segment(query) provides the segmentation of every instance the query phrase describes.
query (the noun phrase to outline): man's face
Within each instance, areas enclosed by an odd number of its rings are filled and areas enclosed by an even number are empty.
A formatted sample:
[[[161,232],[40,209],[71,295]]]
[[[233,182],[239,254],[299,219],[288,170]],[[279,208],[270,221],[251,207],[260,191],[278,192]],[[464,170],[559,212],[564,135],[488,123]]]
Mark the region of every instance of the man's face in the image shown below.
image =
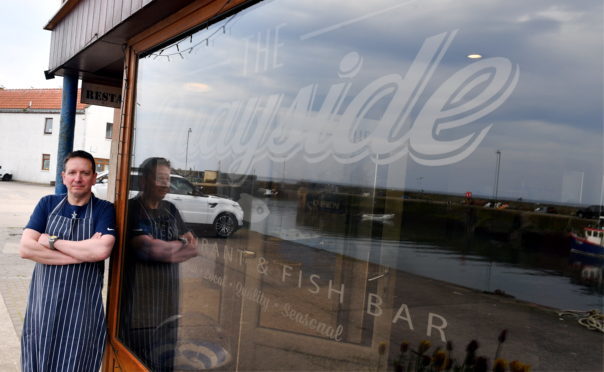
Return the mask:
[[[155,174],[148,177],[145,181],[145,191],[149,197],[155,200],[159,200],[163,199],[170,189],[170,167],[162,165],[156,167]]]
[[[69,194],[76,197],[82,197],[91,193],[91,188],[96,182],[96,172],[92,169],[92,165],[89,160],[82,158],[70,158],[65,165],[65,169],[62,173],[62,180],[67,189]]]

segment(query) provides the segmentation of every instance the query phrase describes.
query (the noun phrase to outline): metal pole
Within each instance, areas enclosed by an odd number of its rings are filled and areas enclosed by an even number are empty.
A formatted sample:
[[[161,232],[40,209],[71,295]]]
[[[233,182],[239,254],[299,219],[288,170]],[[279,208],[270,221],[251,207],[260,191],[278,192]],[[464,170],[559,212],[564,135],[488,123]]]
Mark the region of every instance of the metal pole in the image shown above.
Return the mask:
[[[56,163],[55,194],[63,194],[68,191],[63,183],[61,175],[63,168],[63,160],[73,149],[77,95],[78,78],[77,75],[65,75],[63,79],[62,102],[60,118],[60,127],[58,147]]]
[[[375,199],[376,195],[377,179],[378,165],[377,160],[376,158],[374,174],[373,191],[373,196]]]
[[[191,127],[190,129],[189,127],[187,133],[186,150],[185,166],[185,170],[188,170],[188,152],[189,140],[189,136],[192,131]]]
[[[494,189],[494,201],[496,202],[498,198],[498,188],[500,171],[500,167],[501,151],[497,149],[496,153],[497,157],[496,166],[495,178]]]

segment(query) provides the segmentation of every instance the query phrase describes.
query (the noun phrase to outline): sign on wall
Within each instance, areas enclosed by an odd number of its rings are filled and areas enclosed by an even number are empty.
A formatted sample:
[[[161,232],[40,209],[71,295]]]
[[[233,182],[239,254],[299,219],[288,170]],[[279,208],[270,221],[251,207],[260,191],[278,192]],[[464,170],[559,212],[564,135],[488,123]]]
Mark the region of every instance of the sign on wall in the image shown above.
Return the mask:
[[[81,103],[118,108],[120,108],[122,99],[121,94],[121,87],[112,86],[88,83],[86,82],[82,82],[81,99]]]

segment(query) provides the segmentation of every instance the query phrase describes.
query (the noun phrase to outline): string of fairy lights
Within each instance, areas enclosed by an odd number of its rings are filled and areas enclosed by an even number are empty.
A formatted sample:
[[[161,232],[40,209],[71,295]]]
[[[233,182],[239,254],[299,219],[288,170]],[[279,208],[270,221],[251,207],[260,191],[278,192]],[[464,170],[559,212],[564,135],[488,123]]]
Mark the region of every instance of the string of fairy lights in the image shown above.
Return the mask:
[[[194,42],[194,35],[192,34],[164,48],[160,49],[160,51],[156,53],[151,53],[148,57],[155,59],[160,58],[167,58],[168,62],[171,62],[171,57],[180,56],[184,61],[184,55],[191,54],[194,49],[203,44],[208,47],[212,38],[221,33],[226,35],[227,25],[235,19],[236,15],[233,15],[228,18],[224,24],[219,27],[212,33],[208,36]],[[211,20],[215,18],[232,0],[227,0],[217,12],[206,22],[206,30],[209,30]],[[184,45],[188,40],[189,46]]]

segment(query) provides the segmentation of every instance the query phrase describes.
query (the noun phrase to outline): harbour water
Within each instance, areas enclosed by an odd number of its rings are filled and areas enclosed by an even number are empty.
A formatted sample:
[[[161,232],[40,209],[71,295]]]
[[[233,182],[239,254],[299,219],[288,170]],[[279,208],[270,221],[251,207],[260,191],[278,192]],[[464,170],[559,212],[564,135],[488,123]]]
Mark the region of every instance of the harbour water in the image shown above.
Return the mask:
[[[297,217],[298,210],[295,202],[268,198],[263,200],[267,212],[263,220],[252,223],[251,229],[270,236],[292,241],[304,246],[350,256],[417,275],[452,283],[481,291],[493,292],[525,301],[564,310],[603,310],[603,294],[602,271],[604,267],[603,261],[571,254],[567,251],[549,250],[542,247],[522,246],[509,242],[494,240],[487,237],[463,234],[455,234],[427,229],[412,229],[400,231],[398,240],[342,234],[326,233],[321,229],[300,224]],[[401,229],[384,221],[382,229],[385,236],[393,236],[387,233],[389,229]],[[372,224],[377,222],[358,220],[358,224]],[[299,254],[296,259],[304,260],[304,254]]]

